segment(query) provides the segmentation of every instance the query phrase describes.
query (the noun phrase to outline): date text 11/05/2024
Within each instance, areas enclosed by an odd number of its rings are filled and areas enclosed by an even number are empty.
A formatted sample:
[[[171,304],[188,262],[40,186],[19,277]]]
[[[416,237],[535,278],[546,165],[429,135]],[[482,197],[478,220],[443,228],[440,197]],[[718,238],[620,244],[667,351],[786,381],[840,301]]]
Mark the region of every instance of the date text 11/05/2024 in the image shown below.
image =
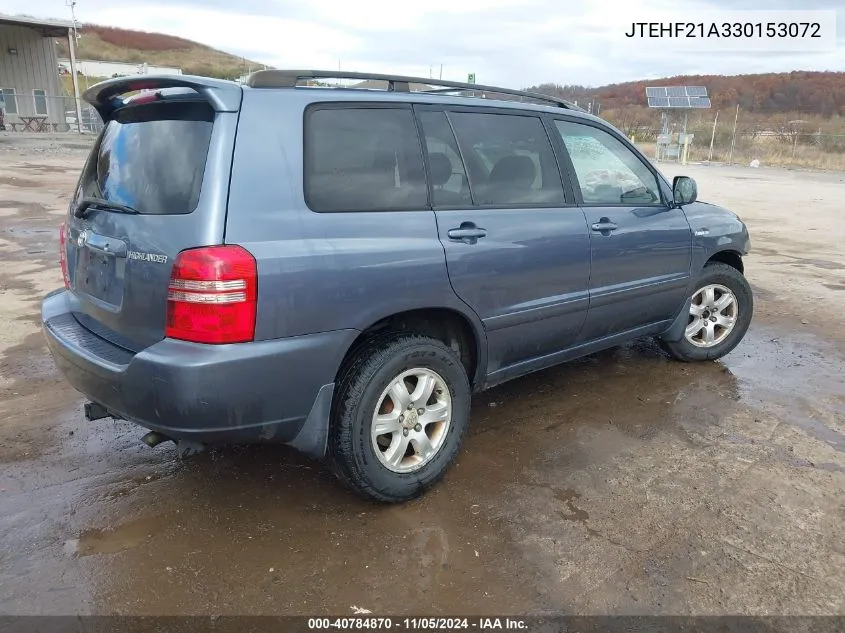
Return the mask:
[[[394,618],[359,616],[336,618],[308,618],[308,630],[328,630],[332,629],[347,630],[381,629],[386,630],[394,629],[399,630],[431,630],[435,631],[458,630],[526,630],[530,627],[524,619],[505,617],[449,618],[435,617],[403,618]]]
[[[787,38],[822,38],[820,22],[710,22],[633,22],[625,33],[628,38]]]

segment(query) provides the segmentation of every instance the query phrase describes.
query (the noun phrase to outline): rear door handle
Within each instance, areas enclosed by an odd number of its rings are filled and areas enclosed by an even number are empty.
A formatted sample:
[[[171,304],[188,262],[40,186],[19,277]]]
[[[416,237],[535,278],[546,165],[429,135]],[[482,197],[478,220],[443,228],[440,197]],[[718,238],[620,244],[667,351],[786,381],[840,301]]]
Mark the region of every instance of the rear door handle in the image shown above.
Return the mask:
[[[598,232],[607,233],[614,230],[618,228],[617,224],[603,218],[600,222],[594,223],[590,226],[592,230]]]
[[[473,223],[465,222],[459,228],[455,228],[448,230],[447,235],[451,240],[462,241],[466,243],[473,244],[480,238],[487,236],[487,230],[476,226]]]

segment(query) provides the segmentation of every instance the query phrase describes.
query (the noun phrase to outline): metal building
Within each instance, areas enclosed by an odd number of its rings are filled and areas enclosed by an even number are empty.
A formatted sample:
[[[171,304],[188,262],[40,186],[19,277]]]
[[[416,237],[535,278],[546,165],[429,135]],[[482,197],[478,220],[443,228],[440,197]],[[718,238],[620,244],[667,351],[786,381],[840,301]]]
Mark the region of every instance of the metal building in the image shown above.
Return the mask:
[[[81,118],[78,99],[62,97],[56,48],[54,38],[67,38],[73,58],[75,45],[73,23],[69,21],[48,20],[19,16],[0,15],[0,91],[6,128],[12,127],[27,131],[48,131],[67,128],[67,112],[76,112],[76,121]]]
[[[182,69],[177,67],[151,65],[146,63],[132,63],[77,59],[76,64],[77,72],[87,77],[108,78],[118,75],[124,76],[142,74],[169,75],[183,75]],[[71,59],[58,58],[58,65],[63,72],[70,73]]]

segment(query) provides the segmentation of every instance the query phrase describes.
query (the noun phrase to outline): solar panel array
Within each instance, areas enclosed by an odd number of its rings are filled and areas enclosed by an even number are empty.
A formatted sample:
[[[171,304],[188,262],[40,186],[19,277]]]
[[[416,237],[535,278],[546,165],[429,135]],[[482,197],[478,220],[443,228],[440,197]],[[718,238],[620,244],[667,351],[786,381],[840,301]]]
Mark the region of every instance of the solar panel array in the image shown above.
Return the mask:
[[[646,94],[649,107],[656,108],[710,108],[711,104],[710,100],[707,96],[707,91],[706,87],[700,86],[672,86],[668,87],[646,87]]]

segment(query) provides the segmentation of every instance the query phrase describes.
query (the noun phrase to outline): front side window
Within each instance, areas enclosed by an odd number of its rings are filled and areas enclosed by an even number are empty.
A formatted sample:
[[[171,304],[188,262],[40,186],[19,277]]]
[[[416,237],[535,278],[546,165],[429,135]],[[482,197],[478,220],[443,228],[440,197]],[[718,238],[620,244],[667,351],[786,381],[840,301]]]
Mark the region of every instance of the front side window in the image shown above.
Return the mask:
[[[33,89],[34,110],[36,115],[48,115],[48,111],[46,91],[42,89]]]
[[[549,139],[541,120],[533,116],[482,113],[454,112],[449,114],[465,161],[475,202],[480,205],[518,206],[523,205],[537,206],[541,205],[556,206],[564,203],[562,184]]]
[[[661,200],[656,177],[633,152],[614,136],[594,126],[558,120],[554,122],[561,135],[572,162],[580,187],[584,204],[603,205],[618,204],[645,205],[659,204]]]
[[[0,91],[2,93],[3,105],[4,109],[7,114],[18,114],[16,94],[14,89],[6,88],[2,88]]]
[[[409,108],[351,108],[320,108],[309,112],[306,118],[305,145],[305,194],[308,205],[313,211],[378,211],[424,209],[429,207],[421,147],[412,112]]]

